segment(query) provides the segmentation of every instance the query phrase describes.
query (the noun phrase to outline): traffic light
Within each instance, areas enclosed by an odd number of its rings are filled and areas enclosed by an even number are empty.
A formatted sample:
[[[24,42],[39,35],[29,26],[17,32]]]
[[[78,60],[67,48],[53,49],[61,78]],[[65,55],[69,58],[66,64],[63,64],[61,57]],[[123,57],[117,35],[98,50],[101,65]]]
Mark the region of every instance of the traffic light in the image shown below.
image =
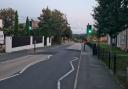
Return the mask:
[[[88,24],[87,27],[87,33],[88,35],[92,34],[93,30],[92,27],[93,26]]]
[[[88,29],[88,33],[91,34],[92,33],[92,29]]]
[[[32,21],[33,20],[29,21],[29,30],[32,30]]]

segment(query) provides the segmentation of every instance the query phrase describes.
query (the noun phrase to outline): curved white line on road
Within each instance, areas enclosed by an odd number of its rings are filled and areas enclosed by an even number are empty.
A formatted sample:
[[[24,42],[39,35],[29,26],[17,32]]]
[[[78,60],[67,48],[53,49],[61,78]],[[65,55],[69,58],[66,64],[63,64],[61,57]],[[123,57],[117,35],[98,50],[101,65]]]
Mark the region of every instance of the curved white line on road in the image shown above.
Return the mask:
[[[61,86],[60,81],[62,80],[75,70],[74,66],[73,65],[73,61],[75,61],[79,59],[80,58],[74,57],[73,59],[75,60],[70,61],[70,66],[71,64],[72,69],[60,78],[59,79],[57,83],[57,89],[60,89]]]
[[[29,64],[20,71],[19,74],[21,74],[31,66],[32,66],[42,61],[44,61],[44,60],[39,60],[34,62],[33,62]],[[47,60],[49,59],[46,59],[45,62]]]
[[[48,58],[45,60],[40,60],[33,62],[29,64],[20,71],[20,72],[8,77],[1,79],[0,80],[0,81],[7,80],[7,79],[15,77],[20,75],[24,72],[30,67],[40,62],[45,61],[51,59],[49,58],[53,56],[52,55],[48,55]]]
[[[2,79],[0,79],[0,82],[4,80],[8,80],[7,79],[15,77],[19,75],[20,74],[16,74]]]
[[[44,61],[49,60],[52,56],[53,55],[48,55],[47,59],[45,60],[40,60],[33,62],[29,64],[19,72],[21,74],[31,66],[36,64],[42,61]]]

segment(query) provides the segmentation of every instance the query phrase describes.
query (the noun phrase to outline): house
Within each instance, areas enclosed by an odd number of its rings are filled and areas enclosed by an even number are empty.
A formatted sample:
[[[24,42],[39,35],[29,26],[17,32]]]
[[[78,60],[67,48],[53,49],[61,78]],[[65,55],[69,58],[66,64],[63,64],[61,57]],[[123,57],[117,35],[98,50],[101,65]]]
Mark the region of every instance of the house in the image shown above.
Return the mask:
[[[119,33],[119,35],[117,37],[117,46],[122,49],[127,51],[128,49],[128,29],[125,30]]]
[[[100,37],[99,41],[102,43],[107,43],[108,41],[108,40],[107,36],[104,36]]]
[[[2,18],[1,20],[0,18],[0,31],[3,27]]]
[[[36,29],[40,26],[38,26],[39,21],[31,20],[32,22],[32,29]]]
[[[0,19],[0,45],[4,44],[4,34],[2,30],[3,26],[2,19]]]

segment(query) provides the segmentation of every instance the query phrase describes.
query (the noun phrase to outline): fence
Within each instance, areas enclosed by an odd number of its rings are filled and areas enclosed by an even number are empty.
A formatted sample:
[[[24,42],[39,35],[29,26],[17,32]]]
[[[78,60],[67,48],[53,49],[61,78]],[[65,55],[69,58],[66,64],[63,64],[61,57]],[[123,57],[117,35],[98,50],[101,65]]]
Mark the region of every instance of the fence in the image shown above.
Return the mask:
[[[30,45],[30,37],[24,37],[18,36],[20,37],[12,37],[12,48],[23,46]]]
[[[43,39],[42,41],[42,37],[36,36],[34,36],[33,39],[33,45],[35,40],[36,42],[37,43],[41,43],[45,40]]]
[[[97,52],[98,50],[98,55],[97,53],[98,58],[104,62],[112,72],[115,76],[120,82],[123,86],[125,89],[128,89],[128,55],[124,54],[123,54],[120,52],[112,52],[109,50],[108,50],[98,47],[97,50],[98,48]]]
[[[22,37],[24,36],[14,37],[9,36],[5,38],[5,52],[10,52],[23,50],[27,49],[31,49],[34,48],[34,44],[36,44],[36,47],[44,47],[44,37],[31,37],[33,36],[29,37]],[[46,39],[46,46],[51,46],[51,39],[52,38],[48,37]]]

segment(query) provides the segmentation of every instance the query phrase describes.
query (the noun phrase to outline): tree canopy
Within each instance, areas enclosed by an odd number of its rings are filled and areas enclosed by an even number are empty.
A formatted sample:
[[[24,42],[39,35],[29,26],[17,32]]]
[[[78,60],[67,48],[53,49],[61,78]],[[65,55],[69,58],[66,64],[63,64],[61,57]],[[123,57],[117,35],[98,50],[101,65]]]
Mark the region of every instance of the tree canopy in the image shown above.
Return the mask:
[[[19,23],[18,16],[18,12],[16,10],[15,15],[15,19],[14,30],[15,32],[13,33],[17,34],[19,27]]]
[[[1,9],[0,12],[0,18],[2,18],[3,22],[4,28],[9,29],[13,28],[14,24],[13,24],[15,20],[15,10],[11,9],[13,8],[8,8],[6,9]]]
[[[103,35],[108,34],[112,37],[118,36],[117,35],[120,31],[125,30],[128,26],[128,1],[126,0],[96,0],[98,4],[97,5],[94,9],[93,18],[94,16],[95,21],[95,25],[93,25],[97,28],[97,32],[98,36],[99,36]]]
[[[72,38],[72,33],[70,25],[68,23],[66,15],[61,12],[60,11],[55,9],[54,10],[50,10],[48,7],[43,9],[41,14],[39,18],[38,16],[39,21],[38,28],[34,29],[29,30],[31,29],[30,28],[32,24],[32,23],[27,16],[26,20],[25,27],[24,24],[19,24],[18,16],[18,12],[10,8],[8,9],[4,9],[0,10],[0,18],[2,18],[4,23],[3,22],[4,26],[4,29],[5,33],[9,35],[26,36],[34,35],[35,36],[39,36],[52,37],[54,42],[58,43],[62,43],[61,42],[63,38],[70,39]],[[20,26],[21,28],[18,27]]]
[[[44,36],[52,36],[55,38],[53,39],[59,42],[57,43],[61,43],[61,41],[62,37],[66,37],[71,38],[72,31],[71,30],[66,17],[63,13],[58,10],[54,9],[56,10],[50,10],[47,6],[47,8],[42,10],[42,14],[38,18],[40,22],[39,23],[39,27]]]

